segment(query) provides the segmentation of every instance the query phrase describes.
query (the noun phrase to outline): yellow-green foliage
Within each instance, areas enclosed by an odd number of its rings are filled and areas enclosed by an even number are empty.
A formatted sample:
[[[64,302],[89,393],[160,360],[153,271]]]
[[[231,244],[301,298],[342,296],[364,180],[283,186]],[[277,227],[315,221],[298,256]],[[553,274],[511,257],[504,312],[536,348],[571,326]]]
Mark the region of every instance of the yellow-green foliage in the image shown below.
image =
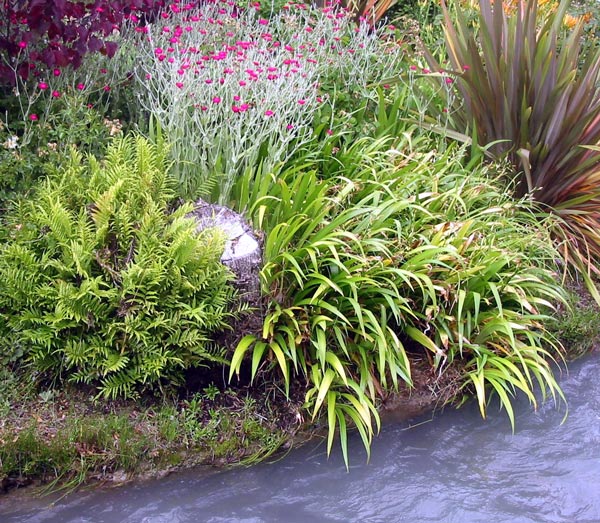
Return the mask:
[[[404,383],[411,385],[411,353],[427,353],[439,374],[450,364],[461,367],[465,386],[476,392],[483,416],[492,391],[497,394],[513,424],[512,398],[519,389],[535,404],[535,387],[557,399],[563,396],[552,374],[552,339],[545,327],[554,303],[562,301],[562,293],[550,266],[558,255],[544,230],[539,230],[528,202],[516,202],[487,177],[491,170],[475,165],[466,167],[461,163],[465,151],[450,147],[443,153],[435,151],[407,156],[389,148],[391,140],[362,138],[336,153],[337,173],[331,168],[328,180],[319,179],[319,172],[308,162],[292,166],[260,184],[244,183],[252,192],[247,195],[249,214],[266,233],[262,281],[271,298],[261,334],[247,334],[233,353],[230,376],[241,370],[246,355],[253,377],[265,368],[265,359],[282,374],[287,387],[299,376],[309,384],[304,404],[314,418],[326,411],[329,430],[328,449],[332,447],[335,431],[339,431],[343,455],[348,460],[347,425],[355,424],[367,450],[380,421],[376,409],[376,399]]]
[[[91,157],[86,160],[74,152],[68,167],[42,184],[33,196],[19,207],[9,219],[11,239],[0,249],[0,310],[11,333],[4,338],[23,347],[24,356],[53,378],[96,384],[105,396],[132,395],[143,385],[150,385],[162,379],[174,379],[181,369],[221,359],[210,341],[210,334],[224,328],[230,315],[227,306],[232,295],[229,272],[219,261],[223,246],[220,236],[210,230],[197,236],[194,221],[185,215],[191,210],[186,204],[171,212],[169,207],[174,199],[173,184],[168,174],[164,151],[139,137],[115,139],[102,163]]]

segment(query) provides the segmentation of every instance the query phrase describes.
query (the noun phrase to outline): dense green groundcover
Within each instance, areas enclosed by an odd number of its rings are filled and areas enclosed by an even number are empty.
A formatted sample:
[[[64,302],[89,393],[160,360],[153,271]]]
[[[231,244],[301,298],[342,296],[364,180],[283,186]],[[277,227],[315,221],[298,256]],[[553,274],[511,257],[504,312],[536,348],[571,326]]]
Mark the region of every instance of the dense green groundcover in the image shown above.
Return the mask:
[[[347,430],[357,429],[367,449],[380,424],[380,399],[421,387],[433,376],[445,386],[444,400],[476,396],[482,415],[496,397],[514,425],[511,401],[516,392],[524,393],[535,407],[537,390],[559,402],[565,398],[553,375],[566,354],[561,339],[580,352],[581,333],[594,338],[593,307],[585,303],[585,314],[573,315],[563,279],[578,272],[594,295],[598,244],[598,68],[589,17],[571,29],[564,25],[566,4],[536,14],[534,1],[522,2],[526,25],[509,39],[498,36],[512,12],[483,0],[476,9],[452,4],[439,13],[419,3],[400,11],[408,15],[378,26],[357,21],[356,10],[289,4],[278,9],[220,3],[174,4],[146,25],[123,24],[114,59],[89,53],[79,69],[40,69],[26,81],[15,73],[31,48],[14,58],[14,85],[0,86],[7,117],[0,127],[0,457],[0,479],[6,487],[38,477],[75,484],[90,477],[206,462],[252,461],[271,453],[301,429],[324,428],[329,451],[337,437],[347,463]],[[250,308],[236,297],[233,275],[219,262],[225,239],[218,229],[197,233],[188,213],[199,196],[242,212],[263,244],[262,303]],[[506,119],[484,120],[482,108],[503,99]],[[583,126],[562,115],[583,108],[590,120]],[[546,94],[543,110],[520,93]],[[554,68],[529,57],[547,55]],[[376,6],[378,17],[389,5],[382,0]],[[234,322],[248,329],[227,334]],[[590,42],[581,49],[579,42],[585,30]],[[513,70],[535,80],[531,87]],[[506,68],[508,52],[516,70]],[[33,410],[45,413],[30,422]],[[527,42],[530,52],[516,53]]]
[[[109,147],[102,162],[90,156],[85,163],[76,151],[64,169],[40,183],[35,192],[6,218],[10,239],[0,252],[0,278],[4,284],[0,294],[0,305],[8,333],[1,345],[4,355],[17,346],[22,347],[31,363],[55,380],[97,384],[104,397],[133,396],[140,385],[150,387],[162,381],[178,384],[181,370],[211,361],[223,361],[222,350],[210,343],[210,333],[225,329],[232,316],[232,288],[228,283],[232,276],[220,260],[224,242],[217,231],[195,232],[196,222],[185,215],[192,211],[192,205],[183,205],[171,212],[169,206],[174,197],[173,181],[167,174],[165,152],[140,137],[117,138]]]

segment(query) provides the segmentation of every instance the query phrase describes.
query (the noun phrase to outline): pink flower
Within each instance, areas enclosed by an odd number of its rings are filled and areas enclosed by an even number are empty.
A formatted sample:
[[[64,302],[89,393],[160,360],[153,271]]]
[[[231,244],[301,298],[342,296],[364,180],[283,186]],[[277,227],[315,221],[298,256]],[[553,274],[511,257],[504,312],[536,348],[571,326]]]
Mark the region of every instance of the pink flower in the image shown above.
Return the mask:
[[[464,65],[463,68],[464,71],[468,71],[470,70],[470,66],[468,65]]]
[[[56,77],[60,76],[61,74],[61,73],[60,69],[55,68],[53,71],[53,75]]]
[[[85,85],[82,83],[78,83],[80,84],[77,84],[76,88],[81,91],[85,89]]]
[[[445,77],[445,83],[449,85],[453,83],[455,81],[451,78],[447,77],[446,79]]]
[[[48,88],[48,84],[45,82],[39,82],[38,86],[40,90],[46,90]]]
[[[213,104],[219,104],[221,102],[221,98],[217,96],[214,96],[212,100]]]
[[[52,93],[52,97],[56,98],[60,98],[61,94],[58,90],[53,90]]]
[[[38,115],[34,113],[33,113],[29,115],[29,119],[32,121],[37,121],[38,119]]]
[[[103,91],[106,92],[110,92],[111,88],[109,85],[105,85],[103,88]]]
[[[264,114],[265,114],[265,116],[269,117],[274,115],[274,112],[271,110],[266,110]]]
[[[25,49],[27,46],[27,42],[23,41],[20,41],[18,45],[19,48],[21,49]]]
[[[241,80],[238,82],[241,87],[242,85],[242,87],[247,85],[245,81]]]
[[[179,89],[183,88],[184,84],[181,82],[176,82],[176,85]]]
[[[303,105],[307,104],[306,103],[306,100],[302,99],[300,99],[299,101],[298,99],[298,104]]]
[[[261,25],[265,25],[265,26],[269,24],[269,21],[265,19],[259,19],[258,22]]]
[[[333,135],[333,131],[331,129],[327,129],[326,134],[330,136]]]

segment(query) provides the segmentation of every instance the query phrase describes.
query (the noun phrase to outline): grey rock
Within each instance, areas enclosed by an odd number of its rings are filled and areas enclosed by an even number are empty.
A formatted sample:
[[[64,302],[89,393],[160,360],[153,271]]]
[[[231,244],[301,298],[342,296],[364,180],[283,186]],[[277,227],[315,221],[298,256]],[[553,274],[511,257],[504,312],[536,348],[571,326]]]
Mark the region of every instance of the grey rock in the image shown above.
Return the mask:
[[[217,228],[225,234],[226,238],[225,248],[220,261],[232,270],[236,277],[235,285],[238,291],[240,300],[248,303],[253,307],[260,302],[260,283],[259,274],[262,264],[262,251],[259,240],[251,227],[240,214],[226,207],[209,203],[199,198],[195,203],[195,208],[190,214],[197,222],[197,232],[210,228]]]

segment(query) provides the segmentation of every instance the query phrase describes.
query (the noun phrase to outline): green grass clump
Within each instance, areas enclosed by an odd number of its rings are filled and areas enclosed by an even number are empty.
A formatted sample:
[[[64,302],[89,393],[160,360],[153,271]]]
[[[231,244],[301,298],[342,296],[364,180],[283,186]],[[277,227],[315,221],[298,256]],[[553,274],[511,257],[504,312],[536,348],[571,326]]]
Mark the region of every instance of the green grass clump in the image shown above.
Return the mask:
[[[0,484],[5,488],[27,484],[33,480],[49,483],[45,490],[71,489],[92,478],[117,481],[139,474],[160,474],[180,466],[251,463],[274,453],[286,439],[286,428],[263,398],[254,399],[246,393],[222,392],[217,397],[206,393],[196,393],[186,400],[166,400],[145,404],[135,401],[106,402],[92,399],[72,390],[73,394],[55,393],[51,402],[40,397],[29,399],[25,405],[13,403],[0,428]],[[32,421],[32,411],[37,414]]]
[[[571,282],[568,286],[568,293],[567,306],[562,308],[557,315],[556,320],[551,326],[553,332],[566,349],[568,358],[575,359],[591,351],[597,346],[600,333],[600,323],[598,319],[600,311],[598,305],[585,289],[581,283]]]
[[[553,395],[561,394],[547,359],[552,356],[544,347],[553,340],[543,325],[554,303],[563,297],[550,266],[558,256],[548,237],[537,228],[532,208],[525,202],[515,202],[490,179],[489,169],[461,164],[464,152],[451,147],[444,152],[402,154],[403,144],[384,139],[361,139],[337,153],[338,172],[329,171],[326,179],[320,179],[319,164],[306,158],[251,186],[254,192],[244,195],[256,224],[266,232],[265,261],[261,276],[270,301],[262,333],[248,335],[240,342],[232,359],[231,376],[240,371],[246,354],[250,354],[249,368],[253,377],[269,363],[281,373],[288,388],[296,379],[307,380],[306,406],[314,420],[324,409],[329,425],[329,449],[338,428],[346,460],[347,421],[356,425],[367,449],[379,421],[375,400],[403,382],[411,384],[410,353],[425,350],[440,373],[448,363],[461,361],[465,369],[465,385],[474,387],[484,416],[490,386],[500,397],[512,421],[511,395],[518,389],[525,391],[532,402],[536,383]]]

